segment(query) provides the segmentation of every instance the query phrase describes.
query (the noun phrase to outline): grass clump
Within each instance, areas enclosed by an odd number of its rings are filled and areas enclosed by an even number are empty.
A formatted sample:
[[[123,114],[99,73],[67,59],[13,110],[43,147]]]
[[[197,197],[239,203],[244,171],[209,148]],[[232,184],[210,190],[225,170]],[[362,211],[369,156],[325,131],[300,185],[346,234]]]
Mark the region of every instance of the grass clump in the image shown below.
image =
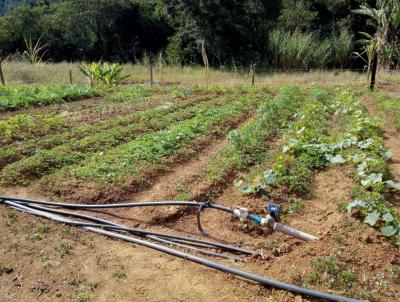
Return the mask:
[[[72,246],[68,243],[64,243],[66,242],[62,243],[54,249],[60,254],[61,259],[62,258],[67,255],[70,255],[71,253]]]
[[[4,274],[8,274],[12,272],[13,272],[13,268],[10,267],[2,263],[0,263],[0,276],[2,276]]]
[[[120,267],[112,273],[112,277],[117,280],[119,280],[127,277],[125,270],[123,266]]]

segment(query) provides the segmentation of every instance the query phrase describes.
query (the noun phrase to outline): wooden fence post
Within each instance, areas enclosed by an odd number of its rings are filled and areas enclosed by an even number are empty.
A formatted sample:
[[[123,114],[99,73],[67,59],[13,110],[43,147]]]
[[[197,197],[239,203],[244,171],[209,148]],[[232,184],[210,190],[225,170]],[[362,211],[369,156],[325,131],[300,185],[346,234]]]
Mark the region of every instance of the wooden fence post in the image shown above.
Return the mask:
[[[69,70],[69,83],[72,84],[73,84],[72,70]]]
[[[2,85],[5,85],[5,81],[2,67],[2,61],[0,58],[0,81]]]
[[[378,56],[376,52],[375,51],[373,59],[372,66],[370,85],[370,90],[372,91],[374,90],[376,75],[378,59]]]
[[[150,85],[153,86],[153,65],[151,62],[149,67],[150,69]]]
[[[256,64],[252,64],[252,68],[251,66],[252,70],[252,79],[251,84],[254,85],[255,83],[255,68]]]

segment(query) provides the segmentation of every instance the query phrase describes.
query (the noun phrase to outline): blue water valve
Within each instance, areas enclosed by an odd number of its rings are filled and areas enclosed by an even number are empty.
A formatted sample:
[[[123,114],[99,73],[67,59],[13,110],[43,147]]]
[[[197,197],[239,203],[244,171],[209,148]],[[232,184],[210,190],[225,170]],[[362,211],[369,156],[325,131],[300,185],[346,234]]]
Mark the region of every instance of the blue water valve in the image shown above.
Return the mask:
[[[265,208],[269,215],[273,218],[278,222],[280,219],[280,206],[275,204],[268,204]]]

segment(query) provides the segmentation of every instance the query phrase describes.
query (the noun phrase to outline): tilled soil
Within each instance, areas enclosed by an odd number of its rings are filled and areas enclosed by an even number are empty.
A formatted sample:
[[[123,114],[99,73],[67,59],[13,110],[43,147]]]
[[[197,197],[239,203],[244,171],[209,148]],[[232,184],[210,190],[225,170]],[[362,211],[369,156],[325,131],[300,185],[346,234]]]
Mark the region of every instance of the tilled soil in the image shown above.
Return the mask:
[[[181,259],[136,245],[109,239],[80,230],[22,214],[1,205],[0,223],[3,227],[0,237],[0,301],[216,301],[306,301],[307,299],[280,291],[273,290],[245,280]],[[244,226],[227,214],[208,209],[202,215],[203,227],[209,232],[210,238],[263,252],[264,258],[245,257],[243,262],[213,259],[240,269],[281,281],[345,295],[362,295],[373,301],[400,301],[400,281],[391,269],[396,265],[400,265],[400,251],[378,232],[346,213],[344,207],[351,199],[351,190],[354,185],[351,175],[353,171],[347,167],[337,167],[316,174],[313,183],[314,194],[312,198],[300,201],[302,207],[285,216],[284,223],[320,237],[316,242],[304,242],[279,233],[271,233],[267,230],[251,226]],[[190,196],[201,196],[209,188],[195,177],[207,163],[207,159],[225,146],[227,141],[221,140],[203,150],[202,154],[188,161],[176,165],[174,169],[156,179],[153,186],[133,196],[135,200],[156,200],[172,198],[181,191],[177,183],[184,184]],[[162,209],[136,209],[113,211],[114,215],[97,214],[131,226],[149,228],[158,231],[181,234],[198,235],[195,213],[174,208]],[[242,195],[229,179],[215,195],[217,203],[254,209],[261,209],[266,205],[263,200]],[[335,283],[322,274],[315,281],[311,276],[316,272],[315,263],[328,257],[336,264],[354,271],[353,285]],[[399,181],[400,144],[399,134],[389,127],[385,129],[387,146],[392,149],[393,157],[390,167],[392,173]],[[29,189],[12,188],[0,193],[38,199],[43,197],[39,192]],[[377,109],[367,100],[366,104],[372,116]],[[397,197],[393,196],[391,201],[396,202]],[[153,224],[155,220],[163,223]]]

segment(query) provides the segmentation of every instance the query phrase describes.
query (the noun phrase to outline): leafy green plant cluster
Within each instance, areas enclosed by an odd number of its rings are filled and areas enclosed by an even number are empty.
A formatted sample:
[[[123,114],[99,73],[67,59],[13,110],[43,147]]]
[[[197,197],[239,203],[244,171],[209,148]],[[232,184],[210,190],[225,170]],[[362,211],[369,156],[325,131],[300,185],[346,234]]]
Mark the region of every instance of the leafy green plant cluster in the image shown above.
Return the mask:
[[[348,145],[348,150],[343,151],[345,160],[356,167],[356,172],[355,178],[359,181],[360,185],[354,194],[356,199],[348,205],[348,211],[358,210],[358,215],[362,218],[364,222],[372,226],[379,228],[382,235],[393,238],[396,243],[400,245],[400,216],[396,210],[390,203],[385,200],[384,193],[393,190],[400,190],[400,183],[395,183],[391,178],[386,162],[391,156],[390,150],[386,149],[383,142],[383,131],[377,121],[368,116],[362,104],[349,94],[342,102],[342,107],[349,115],[351,121],[347,132],[341,137],[339,137],[340,141],[345,141]]]
[[[55,84],[50,85],[40,84],[33,84],[27,85],[20,84],[16,85],[0,86],[0,111],[9,110],[15,110],[20,108],[38,106],[42,106],[54,103],[73,100],[79,97],[88,97],[101,95],[101,91],[90,87],[86,85],[77,85]]]
[[[117,183],[125,177],[128,176],[134,179],[143,179],[146,168],[156,169],[162,167],[164,160],[169,157],[175,154],[185,146],[191,145],[194,140],[206,135],[209,137],[214,133],[218,135],[229,130],[229,126],[232,121],[251,112],[260,103],[263,98],[259,96],[254,98],[244,97],[230,102],[219,108],[211,108],[198,113],[192,118],[173,124],[169,129],[145,134],[130,142],[104,152],[97,153],[93,156],[84,161],[81,165],[68,169],[68,174],[74,177],[78,180],[101,180],[107,183]]]
[[[311,283],[318,283],[323,284],[331,288],[338,290],[343,290],[346,292],[350,290],[354,287],[356,279],[356,274],[354,270],[348,268],[345,264],[340,261],[341,249],[336,248],[333,253],[328,256],[319,258],[312,262],[312,265],[315,271],[315,272],[309,275],[307,279]]]
[[[304,95],[297,87],[291,86],[285,86],[280,89],[278,95],[271,100],[269,100],[261,105],[256,116],[252,121],[229,133],[228,137],[229,141],[229,145],[218,153],[205,170],[208,178],[215,182],[222,180],[229,171],[241,169],[255,163],[262,161],[267,147],[268,139],[272,138],[279,130],[287,126],[290,120],[298,108],[304,100]]]
[[[395,208],[385,201],[383,193],[393,190],[400,190],[400,183],[396,183],[391,179],[385,162],[391,157],[390,151],[383,146],[383,132],[376,120],[369,117],[362,104],[355,99],[354,95],[346,90],[338,88],[334,99],[328,98],[314,97],[314,101],[306,105],[299,118],[293,124],[287,136],[287,144],[283,148],[282,152],[276,159],[271,168],[265,171],[262,177],[257,178],[258,182],[243,189],[246,194],[256,192],[280,185],[284,185],[293,193],[302,195],[310,191],[309,180],[314,170],[322,169],[330,165],[352,164],[356,169],[355,178],[360,184],[355,200],[348,207],[349,212],[357,208],[360,216],[365,222],[372,226],[378,227],[384,236],[393,237],[396,242],[400,243],[400,217]],[[327,118],[332,114],[335,121],[344,120],[346,124],[346,129],[343,134],[328,133],[329,123]]]
[[[89,81],[91,86],[93,86],[101,83],[109,86],[119,84],[130,76],[128,75],[122,75],[123,68],[122,65],[115,63],[110,64],[99,61],[100,62],[96,62],[88,63],[82,62],[79,68],[83,74],[87,77]]]
[[[354,165],[356,169],[355,179],[359,181],[360,186],[355,195],[356,199],[348,206],[348,212],[358,208],[358,213],[365,223],[379,228],[383,236],[393,237],[395,241],[400,244],[400,216],[392,205],[385,200],[383,193],[393,190],[400,190],[400,183],[395,183],[391,178],[386,162],[391,156],[390,150],[386,149],[383,142],[383,132],[378,122],[374,119],[369,117],[362,104],[354,98],[352,94],[346,91],[341,91],[337,99],[336,108],[336,114],[347,115],[346,119],[350,121],[346,133],[335,138],[334,142],[327,146],[327,148],[331,154],[330,159],[330,163],[335,164],[348,163]]]
[[[121,102],[125,102],[130,101],[128,102],[137,101],[142,101],[146,98],[150,96],[151,88],[150,86],[146,86],[137,84],[133,85],[122,86],[115,92],[111,94],[107,95],[107,99],[109,100]]]
[[[12,117],[6,120],[0,121],[0,144],[5,145],[15,141],[22,141],[33,137],[38,136],[45,134],[50,131],[62,129],[65,125],[65,120],[61,117],[57,117],[54,115],[34,115],[21,114]]]
[[[86,128],[85,135],[79,139],[77,135],[70,141],[57,146],[48,150],[44,149],[35,149],[35,155],[26,157],[17,162],[6,165],[0,173],[1,177],[0,183],[8,185],[19,183],[23,185],[28,184],[30,179],[40,178],[64,166],[75,164],[96,152],[103,152],[111,148],[134,139],[144,133],[168,128],[172,124],[192,117],[200,112],[204,112],[210,108],[216,108],[225,104],[225,98],[221,97],[210,101],[200,102],[197,104],[190,106],[190,102],[175,103],[165,104],[161,106],[136,113],[135,118],[131,117],[128,120],[120,118],[112,122],[112,127],[103,128],[98,125],[92,125]],[[55,139],[62,140],[58,135]]]
[[[171,94],[175,96],[180,98],[189,96],[191,94],[191,90],[190,87],[184,86],[173,86],[170,90]]]

